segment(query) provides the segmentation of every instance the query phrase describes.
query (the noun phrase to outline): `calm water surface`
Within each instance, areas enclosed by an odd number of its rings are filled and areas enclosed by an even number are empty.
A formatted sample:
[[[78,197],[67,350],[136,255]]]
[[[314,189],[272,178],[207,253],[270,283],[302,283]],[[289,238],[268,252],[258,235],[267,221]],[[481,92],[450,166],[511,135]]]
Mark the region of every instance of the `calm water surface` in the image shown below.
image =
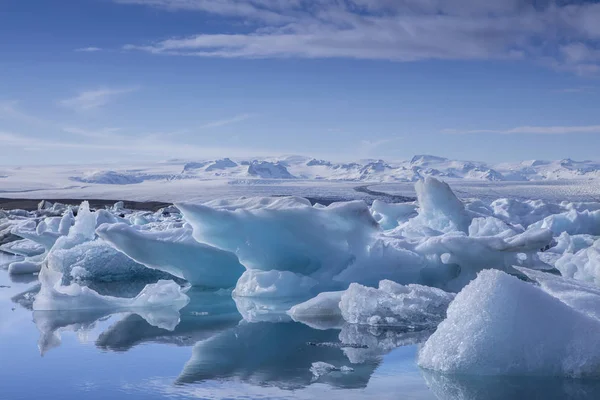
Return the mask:
[[[10,278],[5,270],[0,272],[0,399],[164,399],[268,399],[272,398],[387,399],[600,399],[600,385],[594,381],[529,378],[476,378],[443,376],[418,369],[415,362],[418,344],[427,338],[428,333],[410,333],[353,326],[331,329],[326,326],[311,327],[289,321],[282,311],[289,306],[285,302],[261,303],[245,300],[234,301],[230,295],[190,291],[191,303],[177,314],[170,311],[141,312],[137,314],[107,314],[100,312],[31,312],[31,300],[37,284],[36,277]],[[354,369],[350,372],[336,371],[317,377],[310,370],[312,364],[321,361],[338,367],[347,366]],[[0,254],[0,264],[5,264],[7,257]]]

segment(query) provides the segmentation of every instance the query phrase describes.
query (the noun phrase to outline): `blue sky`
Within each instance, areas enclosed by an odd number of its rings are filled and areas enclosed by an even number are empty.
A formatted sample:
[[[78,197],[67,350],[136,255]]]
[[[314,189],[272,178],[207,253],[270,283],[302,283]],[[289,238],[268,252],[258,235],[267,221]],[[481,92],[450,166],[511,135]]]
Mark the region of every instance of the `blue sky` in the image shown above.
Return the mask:
[[[300,154],[343,160],[361,158],[403,159],[422,153],[493,162],[538,158],[599,159],[600,140],[600,5],[595,2],[432,0],[78,0],[6,0],[0,6],[0,164],[75,163]]]

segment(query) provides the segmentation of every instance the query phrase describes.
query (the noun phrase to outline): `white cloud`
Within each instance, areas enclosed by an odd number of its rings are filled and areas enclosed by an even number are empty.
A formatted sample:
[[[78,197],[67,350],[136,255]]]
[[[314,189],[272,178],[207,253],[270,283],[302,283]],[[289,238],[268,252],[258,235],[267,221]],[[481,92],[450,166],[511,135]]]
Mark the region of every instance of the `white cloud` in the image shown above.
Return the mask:
[[[585,126],[522,126],[504,130],[484,129],[468,130],[446,129],[441,131],[442,133],[449,134],[501,134],[505,135],[518,134],[529,134],[552,135],[577,134],[586,133],[600,133],[600,125],[589,125]]]
[[[208,57],[239,58],[294,57],[315,58],[337,57],[402,61],[415,61],[429,59],[480,60],[530,58],[557,68],[584,74],[599,71],[600,58],[596,49],[600,44],[600,4],[585,2],[569,5],[552,1],[542,2],[509,0],[504,1],[456,0],[312,0],[114,0],[120,3],[136,4],[175,10],[199,11],[254,22],[248,32],[234,34],[224,33],[200,34],[183,38],[177,37],[149,44],[128,44],[123,47],[127,50],[136,50],[159,54]]]
[[[59,105],[79,111],[86,111],[96,109],[104,106],[117,97],[121,95],[133,92],[139,89],[139,87],[129,87],[127,88],[102,88],[94,90],[84,91],[73,97],[59,101]]]
[[[204,129],[220,127],[227,125],[234,124],[248,119],[253,117],[255,114],[245,113],[244,114],[240,114],[228,119],[225,119],[212,121],[200,126],[199,129]]]
[[[102,49],[98,47],[96,47],[90,46],[92,47],[87,47],[75,49],[74,51],[79,52],[97,52],[102,51]]]

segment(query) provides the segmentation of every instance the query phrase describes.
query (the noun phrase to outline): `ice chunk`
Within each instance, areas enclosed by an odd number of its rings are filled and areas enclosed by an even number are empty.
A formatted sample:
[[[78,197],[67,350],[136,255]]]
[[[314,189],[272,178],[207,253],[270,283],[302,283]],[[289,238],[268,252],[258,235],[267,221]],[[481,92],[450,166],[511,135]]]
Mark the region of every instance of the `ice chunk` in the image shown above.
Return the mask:
[[[449,233],[444,235],[429,237],[415,247],[417,253],[427,258],[429,266],[423,273],[423,283],[456,292],[460,291],[466,284],[476,277],[477,272],[487,268],[494,268],[514,273],[513,265],[522,266],[538,269],[552,269],[538,258],[537,251],[552,242],[552,233],[547,230],[532,230],[504,239],[496,236],[486,237],[470,237],[460,233]],[[443,275],[445,265],[447,274]]]
[[[472,220],[468,230],[469,236],[474,237],[497,236],[504,238],[510,237],[522,232],[514,227],[499,219],[494,217],[477,217]]]
[[[304,322],[307,320],[318,319],[326,319],[330,318],[335,319],[342,316],[342,311],[340,308],[340,302],[345,291],[342,291],[336,292],[322,292],[311,299],[299,304],[297,304],[288,311],[288,313],[295,321]]]
[[[407,285],[401,285],[388,280],[384,280],[379,283],[379,289],[367,287],[354,283],[345,291],[337,292],[324,292],[312,299],[291,308],[287,313],[295,320],[311,325],[319,326],[327,322],[335,323],[340,321],[340,317],[348,323],[381,326],[398,326],[408,330],[427,329],[433,328],[444,319],[446,310],[455,295],[435,288],[413,284]]]
[[[234,287],[238,279],[245,270],[233,253],[200,243],[194,240],[191,229],[183,228],[160,231],[145,231],[137,230],[125,224],[104,224],[97,229],[97,234],[117,249],[132,259],[150,268],[160,270],[185,279],[193,285],[221,288]]]
[[[103,296],[88,287],[73,283],[67,286],[61,286],[62,273],[44,267],[40,273],[39,278],[42,285],[33,304],[34,311],[53,310],[84,310],[88,309],[103,310],[119,310],[124,311],[145,308],[176,307],[180,309],[189,303],[189,298],[178,284],[172,281],[161,280],[154,284],[148,284],[135,298],[124,298],[108,296]]]
[[[42,264],[44,260],[44,254],[41,255],[30,257],[22,261],[16,261],[9,264],[8,272],[12,275],[31,274],[39,272],[41,268]]]
[[[463,204],[454,194],[447,183],[443,182],[431,177],[426,177],[425,179],[416,183],[415,188],[418,198],[419,209],[418,216],[413,219],[412,224],[421,224],[435,231],[443,232],[456,231],[467,232],[472,218],[465,209]]]
[[[43,246],[46,250],[50,249],[61,235],[60,234],[49,229],[47,224],[43,222],[40,223],[41,228],[38,229],[34,220],[29,220],[24,223],[13,226],[11,232],[15,235],[24,239],[30,240]]]
[[[600,338],[597,334],[600,328],[600,322],[574,309],[537,287],[497,270],[485,270],[459,293],[449,307],[446,320],[441,323],[419,352],[418,363],[421,367],[446,373],[472,375],[538,375],[545,376],[600,377]]]
[[[366,203],[359,201],[333,204],[323,209],[312,207],[306,204],[284,198],[274,202],[270,201],[265,208],[227,210],[198,205],[184,204],[177,205],[182,212],[186,221],[193,225],[193,236],[197,240],[237,254],[241,263],[250,269],[273,270],[283,270],[310,276],[322,282],[326,282],[353,262],[359,253],[366,249],[366,244],[372,234],[378,231],[378,225],[372,217]]]
[[[45,248],[40,244],[35,242],[28,239],[19,240],[7,243],[0,246],[0,251],[2,251],[13,254],[27,257],[31,257],[45,253]]]
[[[371,212],[382,228],[386,230],[394,228],[398,226],[399,222],[403,222],[416,215],[417,203],[387,203],[377,199],[373,201],[371,208]]]
[[[287,271],[281,271],[273,270],[269,271],[253,270],[246,270],[239,279],[233,293],[234,296],[248,297],[289,297],[310,295],[311,290],[319,283],[314,279]]]
[[[585,210],[581,211],[571,210],[564,213],[549,216],[529,226],[531,227],[549,229],[556,235],[566,232],[571,235],[581,234],[600,235],[600,210],[592,211]]]
[[[61,249],[54,249],[48,253],[46,259],[48,267],[78,281],[101,282],[110,282],[140,280],[167,279],[171,275],[150,269],[138,263],[112,247],[109,243],[101,239],[87,241],[69,248]]]
[[[600,240],[596,240],[591,247],[588,247],[580,250],[574,254],[567,251],[554,262],[555,267],[560,271],[563,276],[579,280],[593,283],[600,286]]]
[[[342,294],[339,305],[343,317],[347,322],[355,324],[400,326],[410,329],[431,329],[444,319],[446,310],[454,295],[435,288],[413,284],[407,285],[401,285],[388,280],[382,280],[379,285],[379,289],[367,287],[354,283]]]

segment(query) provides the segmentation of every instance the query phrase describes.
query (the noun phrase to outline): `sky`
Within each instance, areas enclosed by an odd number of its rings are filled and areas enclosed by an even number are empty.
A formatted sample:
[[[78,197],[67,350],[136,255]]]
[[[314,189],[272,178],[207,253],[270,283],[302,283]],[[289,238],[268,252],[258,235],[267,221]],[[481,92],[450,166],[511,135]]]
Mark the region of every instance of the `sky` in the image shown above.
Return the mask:
[[[0,164],[11,165],[152,161],[179,158],[187,160],[298,154],[338,160],[369,158],[401,160],[416,154],[431,154],[458,159],[494,162],[533,159],[600,159],[600,3],[587,1],[357,0],[5,0],[0,1]]]

